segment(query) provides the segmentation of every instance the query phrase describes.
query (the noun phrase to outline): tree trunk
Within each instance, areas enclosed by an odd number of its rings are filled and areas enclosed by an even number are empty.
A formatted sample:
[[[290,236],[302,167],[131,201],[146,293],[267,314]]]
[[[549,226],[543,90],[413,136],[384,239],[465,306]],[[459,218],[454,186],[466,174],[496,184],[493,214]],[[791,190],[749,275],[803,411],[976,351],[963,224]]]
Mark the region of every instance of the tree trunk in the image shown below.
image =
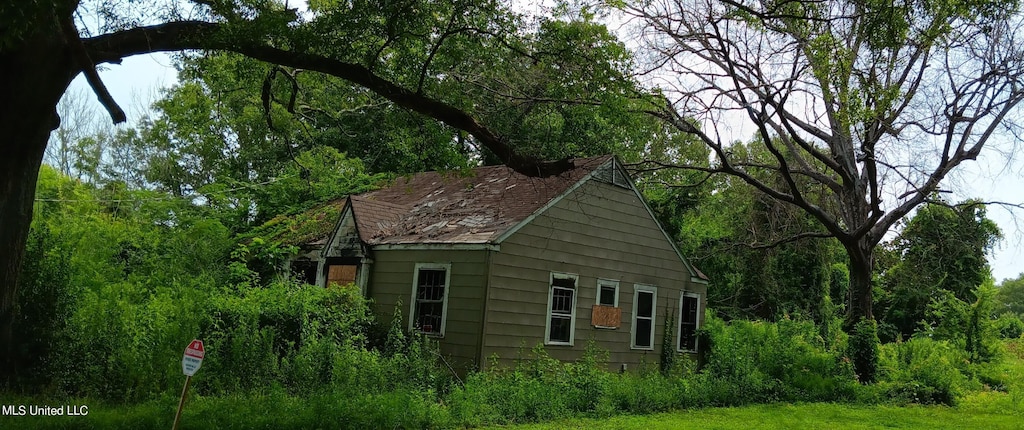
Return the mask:
[[[848,324],[848,331],[851,337],[848,354],[852,359],[854,370],[859,379],[863,383],[869,383],[874,381],[878,363],[878,346],[877,325],[874,320],[872,308],[873,300],[873,288],[872,275],[874,267],[874,245],[869,245],[867,239],[863,238],[852,244],[844,244],[850,259],[849,269],[850,281],[850,308]]]
[[[869,248],[859,243],[852,249],[847,249],[850,260],[849,270],[850,280],[851,303],[850,314],[852,322],[862,319],[874,319],[872,307],[873,301],[873,290],[872,277],[874,266],[874,257],[873,247]]]
[[[20,271],[31,221],[37,177],[50,132],[58,126],[60,121],[54,108],[76,73],[58,35],[50,34],[48,38],[40,37],[28,40],[23,44],[0,52],[0,63],[5,65],[0,71],[0,100],[4,101],[0,115],[0,129],[2,133],[0,144],[0,369],[2,381],[8,384],[17,371],[14,367],[14,347],[18,341],[13,334]]]

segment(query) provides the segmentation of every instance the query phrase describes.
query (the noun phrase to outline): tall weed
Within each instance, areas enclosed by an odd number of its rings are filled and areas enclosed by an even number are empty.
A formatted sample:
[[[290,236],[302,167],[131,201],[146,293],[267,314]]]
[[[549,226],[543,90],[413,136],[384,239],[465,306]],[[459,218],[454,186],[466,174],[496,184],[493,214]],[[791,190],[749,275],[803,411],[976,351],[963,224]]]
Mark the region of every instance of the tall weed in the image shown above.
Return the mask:
[[[967,357],[963,352],[948,342],[921,337],[916,337],[904,342],[899,342],[883,345],[880,350],[881,385],[889,398],[901,403],[945,404],[954,406],[963,392],[967,379],[961,370],[967,365]]]

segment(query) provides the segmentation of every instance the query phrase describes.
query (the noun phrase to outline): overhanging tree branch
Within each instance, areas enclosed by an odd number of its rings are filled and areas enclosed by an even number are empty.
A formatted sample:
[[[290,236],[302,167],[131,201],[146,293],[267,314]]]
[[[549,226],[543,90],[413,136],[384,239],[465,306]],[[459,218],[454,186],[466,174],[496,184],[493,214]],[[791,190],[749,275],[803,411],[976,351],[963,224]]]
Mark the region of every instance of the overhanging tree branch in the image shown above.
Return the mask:
[[[147,53],[199,49],[231,51],[266,62],[328,74],[362,86],[397,105],[438,120],[450,126],[470,133],[509,167],[525,175],[542,177],[558,175],[574,167],[573,162],[569,158],[553,161],[545,161],[518,153],[505,139],[479,122],[470,114],[445,102],[402,87],[379,76],[361,64],[340,61],[318,55],[281,49],[262,42],[232,37],[228,25],[201,21],[178,21],[159,25],[135,28],[90,38],[83,41],[87,49],[98,62],[113,62],[129,56]]]
[[[95,69],[96,65],[91,58],[79,36],[78,30],[70,16],[60,20],[61,31],[67,44],[81,71],[85,76],[88,83],[93,90],[102,106],[106,109],[114,124],[119,124],[126,121],[126,114],[113,98]]]

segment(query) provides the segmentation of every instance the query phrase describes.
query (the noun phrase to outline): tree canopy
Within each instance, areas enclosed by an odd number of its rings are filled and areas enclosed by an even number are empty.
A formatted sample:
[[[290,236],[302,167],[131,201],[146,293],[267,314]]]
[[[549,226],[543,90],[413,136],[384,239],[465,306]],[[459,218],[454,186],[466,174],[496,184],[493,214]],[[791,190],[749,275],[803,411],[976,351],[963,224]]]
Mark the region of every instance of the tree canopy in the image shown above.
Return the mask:
[[[985,206],[976,201],[967,201],[953,206],[938,199],[935,203],[926,203],[905,223],[898,237],[886,245],[887,251],[892,253],[892,262],[881,264],[880,294],[876,297],[883,313],[881,317],[892,330],[886,337],[891,339],[900,336],[908,338],[920,328],[920,323],[925,320],[928,305],[947,292],[962,302],[974,302],[976,289],[991,278],[987,255],[1001,235],[999,228],[986,215]]]
[[[880,2],[856,0],[816,1],[697,1],[688,2],[611,2],[637,23],[637,34],[650,69],[645,73],[663,84],[664,101],[648,110],[679,130],[694,135],[713,151],[714,164],[703,171],[734,176],[771,198],[801,208],[823,227],[798,233],[793,237],[835,236],[849,256],[850,284],[853,297],[851,320],[873,319],[872,277],[876,246],[896,223],[930,198],[953,170],[999,140],[999,132],[1009,130],[1011,137],[1021,131],[1015,117],[1024,95],[1024,43],[1018,2],[976,1]],[[752,128],[771,157],[753,162],[738,156],[722,131],[742,127]],[[870,374],[871,359],[855,362],[859,374]]]

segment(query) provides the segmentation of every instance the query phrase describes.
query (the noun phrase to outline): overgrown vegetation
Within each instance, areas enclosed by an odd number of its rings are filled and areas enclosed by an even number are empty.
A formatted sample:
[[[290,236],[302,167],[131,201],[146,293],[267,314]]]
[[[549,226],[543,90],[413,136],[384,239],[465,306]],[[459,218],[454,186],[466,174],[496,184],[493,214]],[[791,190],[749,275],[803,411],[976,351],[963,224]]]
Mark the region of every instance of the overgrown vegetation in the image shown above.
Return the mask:
[[[354,288],[315,288],[271,270],[298,237],[308,237],[307,224],[334,213],[325,205],[299,215],[289,224],[281,217],[242,234],[235,233],[209,212],[219,209],[144,191],[129,191],[114,184],[100,188],[72,180],[45,167],[39,181],[40,201],[24,269],[27,286],[19,296],[20,336],[28,340],[17,353],[19,378],[7,403],[76,402],[92,405],[90,416],[74,423],[75,427],[130,428],[166,426],[182,382],[179,360],[183,346],[193,338],[203,338],[211,352],[193,383],[193,399],[185,419],[231,429],[263,426],[393,428],[454,427],[537,422],[571,418],[655,413],[678,409],[784,402],[914,403],[955,405],[980,393],[997,392],[1016,399],[1024,398],[1020,384],[1021,340],[999,341],[1021,337],[1023,323],[1015,312],[1012,281],[998,287],[990,280],[971,290],[969,299],[940,288],[930,301],[918,330],[908,337],[880,344],[875,323],[867,320],[844,332],[844,303],[834,304],[828,292],[842,289],[842,276],[817,276],[800,281],[817,284],[822,294],[768,320],[723,319],[710,310],[699,336],[705,350],[701,362],[664,350],[655,361],[625,374],[608,372],[607,352],[591,346],[583,359],[569,364],[550,358],[541,346],[527,351],[510,367],[495,366],[459,381],[440,361],[436,345],[422,337],[408,335],[398,321],[383,325],[372,317],[368,304]],[[856,360],[877,361],[879,371],[870,379],[858,378],[853,371]],[[72,425],[62,417],[25,420],[40,427]],[[356,192],[367,186],[371,176],[363,176],[345,189]],[[811,251],[797,248],[798,253],[771,257],[784,260]],[[336,168],[347,171],[355,164],[338,161]],[[844,273],[823,265],[821,273]],[[339,172],[323,171],[322,177],[334,178]],[[662,342],[673,341],[669,329]],[[337,188],[325,197],[346,192]]]
[[[839,402],[861,404],[956,403],[965,397],[976,403],[980,397],[993,396],[1004,409],[999,413],[1024,413],[1024,340],[1010,341],[1004,361],[972,365],[952,343],[922,337],[881,347],[879,383],[864,385],[855,380],[842,338],[829,346],[811,321],[785,319],[775,323],[739,321],[730,323],[713,318],[702,332],[703,339],[713,345],[703,368],[686,358],[664,373],[653,363],[634,372],[614,373],[606,371],[606,353],[592,347],[581,361],[566,363],[550,358],[540,346],[524,354],[514,365],[472,374],[461,386],[440,372],[430,341],[407,337],[393,325],[384,345],[365,347],[365,338],[334,338],[309,335],[334,324],[348,324],[346,333],[365,334],[370,325],[346,315],[360,315],[361,300],[349,290],[341,289],[318,295],[294,294],[262,315],[302,316],[282,309],[304,309],[305,315],[298,320],[284,318],[259,330],[241,326],[226,339],[211,340],[210,349],[219,357],[195,377],[197,391],[186,410],[184,427],[249,428],[269,426],[295,428],[438,428],[538,422],[583,417],[605,418],[622,414],[646,414],[673,410],[780,402]],[[91,412],[88,417],[38,417],[25,419],[26,428],[156,428],[170,424],[180,376],[173,368],[170,388],[123,403],[119,396],[105,397],[98,391],[80,393],[64,400],[70,404],[89,404]],[[283,326],[301,321],[308,325],[298,343],[273,341]],[[329,305],[350,306],[343,312],[317,313]],[[243,350],[231,350],[232,342],[256,342]],[[253,306],[263,300],[255,297],[241,300]],[[222,367],[229,359],[236,369]],[[271,383],[253,384],[257,379]]]

